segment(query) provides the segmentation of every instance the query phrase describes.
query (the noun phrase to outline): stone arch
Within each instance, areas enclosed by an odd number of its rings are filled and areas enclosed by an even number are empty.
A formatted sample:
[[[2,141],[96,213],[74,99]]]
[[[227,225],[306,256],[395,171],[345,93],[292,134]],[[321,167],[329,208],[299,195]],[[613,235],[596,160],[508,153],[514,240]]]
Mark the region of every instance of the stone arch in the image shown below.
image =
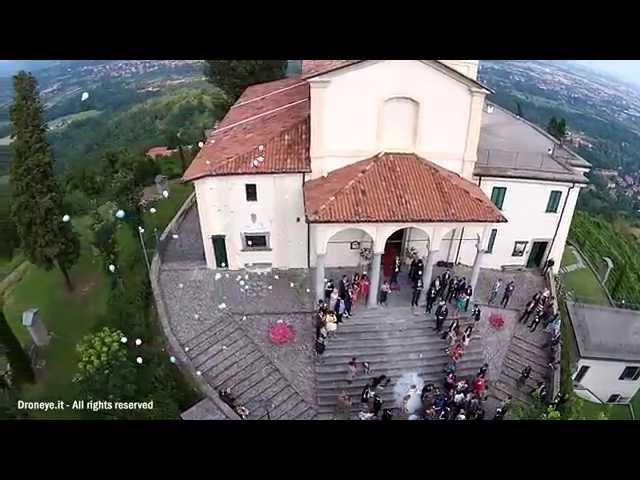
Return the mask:
[[[375,229],[365,228],[357,226],[343,226],[333,228],[326,232],[326,239],[324,245],[324,252],[326,256],[325,263],[326,267],[358,267],[362,265],[363,261],[360,254],[362,249],[369,248],[373,252],[376,235]]]
[[[378,139],[381,151],[390,151],[411,152],[415,150],[419,128],[420,107],[420,103],[412,97],[406,96],[394,96],[388,98],[383,101],[380,111]]]

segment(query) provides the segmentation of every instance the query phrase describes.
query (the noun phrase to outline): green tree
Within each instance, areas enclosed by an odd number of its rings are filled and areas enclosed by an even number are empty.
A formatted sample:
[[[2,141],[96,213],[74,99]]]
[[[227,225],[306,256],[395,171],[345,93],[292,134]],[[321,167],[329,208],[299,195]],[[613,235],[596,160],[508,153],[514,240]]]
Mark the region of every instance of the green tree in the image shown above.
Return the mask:
[[[259,83],[281,79],[285,76],[288,60],[205,60],[205,74],[209,82],[217,86],[226,92],[232,101],[235,101],[241,94],[247,86]]]
[[[23,385],[33,383],[35,378],[30,359],[24,350],[7,322],[2,309],[2,305],[0,305],[0,344],[3,348],[11,369],[12,375],[12,382],[15,387],[19,388]]]
[[[559,121],[555,116],[552,116],[546,128],[547,132],[559,140],[563,140],[566,136],[567,132],[566,120],[562,117]]]
[[[78,260],[80,253],[80,242],[69,222],[63,222],[63,199],[53,174],[53,157],[46,138],[46,126],[43,120],[43,110],[37,94],[37,85],[33,76],[21,71],[14,79],[15,96],[10,111],[13,141],[11,145],[13,152],[10,179],[12,194],[11,214],[19,236],[22,250],[30,262],[49,271],[56,263],[63,274],[67,286],[71,291],[73,287],[68,271]]]
[[[78,371],[73,380],[79,384],[81,392],[89,399],[106,400],[121,400],[134,399],[136,392],[136,369],[132,360],[128,357],[126,345],[120,341],[124,336],[121,331],[106,327],[96,333],[85,337],[76,347],[80,357],[77,367]]]

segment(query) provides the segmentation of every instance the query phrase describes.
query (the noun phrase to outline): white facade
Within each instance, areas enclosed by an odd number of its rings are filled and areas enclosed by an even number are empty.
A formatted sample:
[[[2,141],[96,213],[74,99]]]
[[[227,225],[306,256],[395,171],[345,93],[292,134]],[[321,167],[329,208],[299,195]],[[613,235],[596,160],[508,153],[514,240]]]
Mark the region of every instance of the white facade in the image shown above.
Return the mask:
[[[492,252],[484,255],[483,267],[497,269],[504,265],[527,266],[534,242],[548,242],[542,258],[544,263],[548,257],[555,260],[554,273],[558,273],[575,207],[581,186],[568,183],[506,178],[494,179],[483,177],[480,183],[481,190],[490,198],[494,187],[502,187],[507,189],[501,211],[509,222],[494,226],[497,231]],[[556,213],[546,212],[552,190],[562,192]],[[527,242],[523,256],[512,256],[516,242]]]
[[[498,269],[504,265],[527,265],[534,242],[548,242],[540,261],[553,257],[557,274],[580,187],[569,183],[509,178],[473,177],[476,160],[486,91],[435,61],[402,60],[398,61],[381,61],[369,60],[310,79],[310,142],[311,174],[287,174],[235,175],[200,178],[195,182],[205,256],[209,268],[241,269],[250,264],[266,264],[276,268],[304,268],[315,266],[317,254],[325,255],[325,266],[357,266],[361,262],[358,250],[352,249],[351,242],[359,241],[363,247],[372,245],[377,253],[383,253],[386,239],[397,229],[411,227],[403,241],[415,244],[421,256],[435,250],[435,261],[442,260],[472,266],[476,258],[478,239],[493,228],[497,230],[492,251],[482,256],[481,267]],[[477,183],[490,199],[493,187],[507,187],[502,212],[509,222],[495,225],[465,224],[305,224],[303,182],[381,153],[394,151],[414,153]],[[476,78],[478,61],[441,61],[472,79]],[[268,234],[268,249],[246,249],[243,234]],[[217,265],[212,240],[213,236],[224,236],[228,265]],[[562,194],[557,213],[545,213],[551,190]],[[257,201],[247,201],[245,184],[256,184]],[[522,256],[513,256],[515,242],[527,242]]]
[[[398,61],[367,61],[311,79],[311,143],[312,179],[331,171],[373,156],[380,152],[411,152],[470,179],[472,168],[464,169],[464,162],[474,163],[476,158],[482,108],[485,92],[471,89],[441,66],[414,60]]]
[[[620,395],[619,403],[627,403],[636,393],[640,387],[640,378],[633,380],[632,379],[624,380],[619,379],[626,367],[640,367],[640,363],[626,362],[614,360],[588,359],[584,358],[578,361],[574,379],[580,371],[581,367],[589,367],[575,389],[576,394],[587,400],[594,402],[608,402],[612,395]]]
[[[206,260],[208,268],[228,268],[233,270],[245,268],[248,264],[269,264],[275,268],[307,268],[307,225],[305,221],[302,193],[303,174],[283,174],[281,175],[253,175],[208,177],[195,181],[197,201]],[[243,244],[242,234],[265,233],[269,235],[269,248],[264,250],[247,250]],[[228,265],[224,266],[216,264],[212,239],[213,235],[224,235]],[[256,184],[257,201],[247,201],[246,192],[246,184]]]

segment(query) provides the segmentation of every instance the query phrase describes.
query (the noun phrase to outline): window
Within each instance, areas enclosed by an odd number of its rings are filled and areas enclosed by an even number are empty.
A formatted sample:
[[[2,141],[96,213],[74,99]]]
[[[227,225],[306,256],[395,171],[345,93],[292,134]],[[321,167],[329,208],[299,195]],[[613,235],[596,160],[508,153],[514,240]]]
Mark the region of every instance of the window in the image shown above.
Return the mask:
[[[616,403],[621,399],[621,395],[617,394],[613,394],[608,398],[607,403]]]
[[[516,241],[514,245],[514,248],[512,254],[513,257],[520,257],[524,256],[524,255],[528,242],[524,241]]]
[[[561,191],[551,191],[550,195],[546,209],[546,213],[557,213],[562,193]]]
[[[632,366],[630,367],[626,367],[623,371],[619,378],[619,380],[637,380],[640,376],[640,367]]]
[[[588,366],[584,365],[582,366],[581,366],[578,372],[574,378],[574,382],[579,384],[582,381],[590,367]]]
[[[245,185],[246,195],[246,200],[254,202],[257,201],[257,189],[256,184],[247,184]]]
[[[491,201],[495,204],[498,209],[502,210],[505,196],[506,192],[506,187],[494,187],[492,191],[491,197]]]
[[[490,235],[486,251],[486,253],[492,253],[497,233],[497,229],[492,229]]]
[[[269,237],[269,233],[244,233],[242,237],[243,250],[270,250]]]

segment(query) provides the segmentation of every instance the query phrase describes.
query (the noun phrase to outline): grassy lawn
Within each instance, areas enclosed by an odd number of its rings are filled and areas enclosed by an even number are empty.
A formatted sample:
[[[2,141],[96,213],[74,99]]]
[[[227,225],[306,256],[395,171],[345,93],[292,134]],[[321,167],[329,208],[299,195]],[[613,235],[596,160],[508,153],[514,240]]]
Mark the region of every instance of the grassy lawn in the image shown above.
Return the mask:
[[[592,271],[588,267],[562,275],[562,281],[564,286],[575,294],[575,298],[578,302],[610,306],[610,304],[607,297]]]
[[[607,415],[609,420],[632,420],[629,407],[622,405],[608,405],[606,406],[584,400],[582,412],[587,420],[598,420],[600,413],[604,411]]]
[[[566,289],[574,292],[576,300],[585,303],[604,305],[609,306],[609,302],[607,297],[596,277],[590,269],[588,267],[577,270],[562,275],[562,282]],[[563,253],[562,262],[562,266],[572,265],[577,262],[574,252],[568,245]]]
[[[45,373],[39,382],[25,391],[24,399],[49,399],[54,400],[71,398],[73,391],[72,378],[78,358],[74,346],[84,335],[88,334],[101,316],[105,314],[107,294],[105,273],[101,271],[101,262],[99,258],[94,257],[89,246],[89,232],[88,219],[83,218],[74,220],[74,226],[81,236],[82,250],[80,259],[71,272],[75,287],[75,291],[71,293],[66,291],[62,274],[56,269],[47,272],[39,268],[32,267],[20,283],[8,297],[5,312],[9,323],[20,340],[24,344],[30,339],[26,328],[21,325],[21,313],[32,306],[38,308],[42,320],[53,335],[50,345],[42,352],[46,361]],[[75,418],[74,411],[40,413],[45,417]]]
[[[20,283],[8,296],[5,311],[6,318],[23,345],[29,340],[29,334],[21,322],[22,311],[32,307],[38,308],[41,318],[53,336],[50,344],[43,352],[43,357],[46,361],[45,373],[38,383],[26,389],[23,395],[25,400],[69,400],[74,398],[74,385],[72,381],[78,359],[75,349],[77,342],[103,320],[107,311],[108,286],[106,273],[103,269],[101,257],[94,257],[90,244],[91,234],[89,217],[82,217],[73,220],[74,227],[81,237],[81,257],[70,273],[75,285],[75,291],[71,293],[66,291],[62,274],[56,269],[47,272],[32,266]],[[155,214],[145,213],[146,233],[149,247],[155,246],[153,240],[153,228],[157,227],[159,231],[163,230],[192,191],[192,185],[174,185],[171,190],[170,198],[157,201]],[[49,418],[79,418],[82,414],[69,409],[58,412],[33,412],[34,417]],[[128,236],[135,243],[122,248],[140,248],[133,236]]]

